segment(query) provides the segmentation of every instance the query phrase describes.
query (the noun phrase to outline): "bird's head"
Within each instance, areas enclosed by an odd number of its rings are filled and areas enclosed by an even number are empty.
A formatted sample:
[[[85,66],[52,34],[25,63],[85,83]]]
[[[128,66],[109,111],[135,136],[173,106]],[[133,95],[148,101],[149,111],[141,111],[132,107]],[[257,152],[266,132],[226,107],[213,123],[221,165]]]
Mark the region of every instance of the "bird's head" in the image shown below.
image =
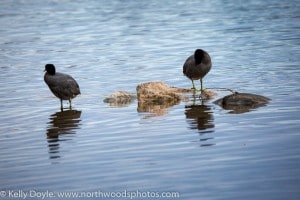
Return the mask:
[[[52,64],[46,64],[45,66],[45,70],[43,71],[45,71],[51,75],[55,75],[56,69],[55,71],[55,66]]]
[[[205,52],[201,49],[196,49],[194,53],[194,55],[195,61],[197,65],[201,63],[203,58],[204,58]]]

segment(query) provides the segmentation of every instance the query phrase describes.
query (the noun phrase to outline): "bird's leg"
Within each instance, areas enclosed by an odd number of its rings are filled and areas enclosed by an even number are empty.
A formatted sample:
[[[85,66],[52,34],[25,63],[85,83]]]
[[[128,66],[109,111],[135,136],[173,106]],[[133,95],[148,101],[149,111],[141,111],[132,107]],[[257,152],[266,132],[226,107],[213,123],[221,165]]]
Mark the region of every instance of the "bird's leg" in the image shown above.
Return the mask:
[[[193,104],[191,105],[196,105],[196,95],[197,91],[195,90],[193,90]]]
[[[200,79],[201,89],[200,91],[203,92],[203,84],[202,79]]]
[[[194,85],[194,80],[192,80],[192,86],[194,86],[190,89],[196,90],[195,83]]]
[[[72,109],[71,101],[71,97],[69,100],[69,108]]]
[[[64,100],[60,99],[61,107],[61,111],[63,111],[63,101]]]
[[[69,105],[70,103],[69,108],[72,109],[72,99],[70,97],[69,101]]]

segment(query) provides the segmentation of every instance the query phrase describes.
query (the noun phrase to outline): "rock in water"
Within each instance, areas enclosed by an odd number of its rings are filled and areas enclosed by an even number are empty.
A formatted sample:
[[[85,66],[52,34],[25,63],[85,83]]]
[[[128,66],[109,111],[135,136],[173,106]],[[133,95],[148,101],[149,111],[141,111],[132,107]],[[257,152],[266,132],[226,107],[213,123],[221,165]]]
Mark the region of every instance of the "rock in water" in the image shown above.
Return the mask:
[[[120,107],[125,106],[129,104],[135,100],[136,99],[136,95],[125,91],[119,91],[115,92],[108,97],[103,100],[105,103],[109,103],[110,105],[111,106],[116,107]]]
[[[137,91],[137,98],[139,102],[144,102],[142,103],[148,102],[156,103],[160,104],[173,102],[171,103],[179,103],[181,99],[181,97],[180,93],[190,92],[192,90],[173,87],[172,87],[162,82],[159,81],[155,82],[150,82],[139,84],[136,89]]]
[[[259,95],[252,94],[246,93],[239,93],[235,93],[230,95],[228,95],[214,102],[216,104],[222,107],[227,110],[231,110],[234,111],[230,113],[242,113],[250,111],[252,109],[259,108],[257,107],[265,106],[270,100],[269,98]]]

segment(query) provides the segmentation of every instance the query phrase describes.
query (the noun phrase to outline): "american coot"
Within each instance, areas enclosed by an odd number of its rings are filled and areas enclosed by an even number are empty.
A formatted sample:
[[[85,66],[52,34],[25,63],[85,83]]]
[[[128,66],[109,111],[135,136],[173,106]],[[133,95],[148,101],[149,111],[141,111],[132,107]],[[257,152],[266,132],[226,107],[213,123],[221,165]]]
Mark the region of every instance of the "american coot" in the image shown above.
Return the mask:
[[[210,71],[212,65],[210,56],[209,55],[207,52],[201,49],[196,49],[194,53],[194,55],[192,55],[189,57],[188,57],[183,66],[183,74],[188,77],[192,81],[192,85],[193,85],[192,89],[196,89],[194,84],[194,80],[196,80],[200,79],[201,87],[201,91],[203,91],[203,85],[202,80],[205,75]]]
[[[55,67],[53,64],[46,64],[45,66],[45,70],[46,72],[44,76],[44,80],[53,94],[60,99],[61,103],[61,110],[63,110],[63,100],[69,100],[70,108],[71,110],[71,102],[72,98],[75,98],[80,92],[79,86],[77,82],[76,82],[74,78],[67,74],[56,72]]]

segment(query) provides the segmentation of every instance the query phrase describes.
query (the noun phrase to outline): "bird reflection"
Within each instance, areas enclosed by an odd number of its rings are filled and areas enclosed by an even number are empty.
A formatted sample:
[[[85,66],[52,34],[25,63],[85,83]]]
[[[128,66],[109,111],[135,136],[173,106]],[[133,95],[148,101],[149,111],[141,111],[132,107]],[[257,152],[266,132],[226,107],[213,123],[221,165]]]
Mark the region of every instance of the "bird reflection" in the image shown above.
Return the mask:
[[[73,110],[67,110],[65,111],[57,112],[53,114],[49,117],[50,121],[47,130],[47,137],[49,150],[50,158],[52,159],[61,157],[59,155],[59,147],[60,141],[67,140],[65,139],[60,139],[61,134],[62,135],[69,134],[75,134],[76,132],[75,130],[80,128],[80,121],[81,111]]]
[[[200,102],[197,102],[195,92],[193,95],[193,102],[191,105],[187,105],[185,106],[185,110],[186,120],[189,125],[189,128],[193,130],[198,130],[199,134],[202,136],[199,141],[201,142],[201,146],[210,146],[215,145],[209,141],[214,138],[212,137],[208,137],[203,135],[206,133],[210,133],[214,132],[214,118],[212,110],[210,106],[203,104],[206,102],[205,101],[198,98]]]
[[[211,109],[211,107],[206,105],[189,105],[185,107],[185,113],[186,117],[191,129],[197,129],[201,132],[199,133],[206,133],[213,132],[212,128],[214,128],[214,124],[213,122],[214,118]]]

